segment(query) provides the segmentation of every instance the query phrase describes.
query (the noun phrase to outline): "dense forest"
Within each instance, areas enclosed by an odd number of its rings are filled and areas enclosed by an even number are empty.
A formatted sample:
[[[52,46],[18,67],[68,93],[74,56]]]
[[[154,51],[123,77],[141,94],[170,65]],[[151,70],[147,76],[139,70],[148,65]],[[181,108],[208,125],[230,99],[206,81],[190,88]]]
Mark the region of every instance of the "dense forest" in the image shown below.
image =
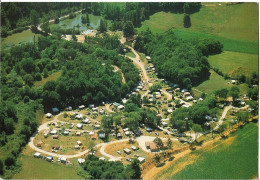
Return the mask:
[[[40,37],[37,42],[19,45],[7,50],[2,51],[1,56],[2,61],[1,66],[1,99],[0,128],[1,136],[0,140],[1,146],[1,151],[6,152],[0,157],[1,173],[5,172],[6,177],[13,173],[14,169],[18,170],[17,165],[16,158],[31,135],[36,129],[39,123],[36,119],[36,111],[44,109],[46,112],[55,106],[62,109],[69,105],[75,107],[82,104],[99,103],[103,101],[118,101],[133,89],[139,83],[139,72],[129,59],[118,55],[119,52],[123,52],[121,45],[117,37],[106,35],[102,38],[92,38],[90,44],[90,40],[85,40],[89,43],[80,43],[62,40],[60,35],[53,35],[48,37]],[[61,71],[61,76],[55,81],[49,81],[42,86],[35,87],[34,83],[41,80],[58,71]],[[126,83],[122,82],[121,72],[114,72],[114,66],[120,68],[125,77]]]
[[[223,45],[216,41],[211,39],[186,41],[176,37],[173,31],[169,31],[163,34],[159,35],[155,35],[151,33],[149,29],[145,30],[147,31],[141,33],[137,36],[135,46],[134,48],[152,57],[152,61],[155,66],[160,77],[166,78],[168,80],[172,82],[177,83],[183,87],[190,89],[193,86],[201,82],[209,76],[209,72],[210,66],[207,60],[206,56],[212,54],[216,54],[222,52]]]

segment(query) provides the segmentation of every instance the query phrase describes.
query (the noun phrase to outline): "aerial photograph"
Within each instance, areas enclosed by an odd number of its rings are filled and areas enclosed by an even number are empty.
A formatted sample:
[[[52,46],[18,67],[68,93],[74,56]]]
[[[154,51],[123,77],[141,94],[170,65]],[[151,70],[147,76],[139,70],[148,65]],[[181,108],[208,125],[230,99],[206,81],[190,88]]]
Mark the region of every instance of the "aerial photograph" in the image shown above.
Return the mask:
[[[258,150],[259,70],[259,6],[258,2],[123,2],[97,2],[77,1],[41,2],[8,1],[1,2],[1,11],[0,126],[0,180],[5,179],[142,179],[147,180],[160,179],[258,179]]]

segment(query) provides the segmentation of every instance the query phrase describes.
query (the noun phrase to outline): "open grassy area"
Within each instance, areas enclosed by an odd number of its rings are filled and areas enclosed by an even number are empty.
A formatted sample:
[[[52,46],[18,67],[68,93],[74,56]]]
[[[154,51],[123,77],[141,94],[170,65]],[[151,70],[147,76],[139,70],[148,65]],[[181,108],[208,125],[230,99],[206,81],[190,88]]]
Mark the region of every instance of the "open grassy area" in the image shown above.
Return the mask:
[[[251,74],[251,73],[255,71],[256,73],[258,70],[258,65],[259,67],[258,60],[258,55],[252,54],[241,53],[235,52],[226,51],[222,53],[217,55],[211,56],[208,58],[210,65],[219,69],[224,73],[226,73],[230,75],[231,77],[235,77],[235,76],[240,74],[244,74],[247,76]]]
[[[61,71],[57,71],[59,72],[55,72],[50,75],[46,78],[44,78],[40,81],[36,81],[34,84],[34,88],[35,87],[43,86],[46,82],[50,81],[54,81],[61,75]]]
[[[162,171],[157,175],[156,179],[160,179],[164,178],[169,179],[212,179],[249,179],[257,177],[258,167],[258,162],[257,158],[258,152],[257,144],[258,140],[258,128],[256,124],[251,123],[234,133],[234,136],[229,138],[225,140],[221,140],[203,148],[199,150],[195,151],[173,163],[175,164],[169,168]]]
[[[257,3],[245,3],[233,5],[227,5],[223,2],[221,6],[203,6],[200,11],[191,15],[191,28],[183,28],[183,14],[176,14],[161,12],[156,13],[150,17],[150,19],[143,22],[141,27],[136,30],[142,31],[149,27],[152,32],[157,33],[161,33],[166,31],[171,28],[175,28],[176,35],[185,39],[188,39],[196,37],[203,38],[215,38],[224,44],[224,50],[258,54],[258,7]]]
[[[63,166],[52,163],[50,163],[44,160],[35,158],[31,156],[23,155],[22,155],[20,159],[22,163],[22,171],[12,177],[15,179],[84,179],[80,176],[78,176],[76,171],[74,168],[68,167]]]
[[[124,55],[134,58],[136,57],[135,54],[130,51],[131,52],[128,52]]]
[[[207,80],[202,83],[196,87],[193,87],[196,89],[203,92],[208,93],[214,90],[222,88],[228,88],[232,86],[233,85],[229,84],[226,83],[230,80],[224,80],[224,78],[212,70],[210,70],[211,76],[210,74],[209,80]],[[192,91],[196,92],[195,90]]]

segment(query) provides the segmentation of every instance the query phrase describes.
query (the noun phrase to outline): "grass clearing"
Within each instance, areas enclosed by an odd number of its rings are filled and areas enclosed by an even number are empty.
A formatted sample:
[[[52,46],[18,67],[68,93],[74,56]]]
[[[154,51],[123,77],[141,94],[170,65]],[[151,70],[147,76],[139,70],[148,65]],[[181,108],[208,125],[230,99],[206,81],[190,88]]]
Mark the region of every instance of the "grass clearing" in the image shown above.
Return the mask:
[[[256,73],[258,70],[258,65],[259,67],[258,60],[258,55],[253,54],[249,54],[236,52],[225,51],[222,53],[217,55],[211,56],[208,57],[209,62],[212,67],[215,67],[222,71],[224,73],[228,74],[232,77],[236,77],[235,76],[240,74],[244,74],[247,76],[251,74],[251,73],[255,71]]]
[[[131,51],[129,52],[128,52],[124,55],[134,58],[136,57],[134,53]]]
[[[210,74],[211,74],[209,78],[209,80],[207,80],[202,83],[196,87],[193,87],[196,89],[205,93],[208,93],[214,90],[222,88],[228,88],[232,86],[231,84],[227,84],[227,82],[230,80],[226,80],[221,76],[217,74],[217,73],[212,70],[210,70]]]
[[[22,155],[20,159],[22,163],[22,171],[17,174],[15,174],[13,178],[16,179],[83,179],[81,176],[77,175],[77,173],[75,169],[71,167],[67,167],[52,163],[50,163],[44,160],[35,158],[31,156],[23,155]]]
[[[210,179],[249,179],[254,178],[258,171],[258,162],[257,158],[258,150],[257,146],[258,138],[258,129],[257,125],[253,123],[249,123],[241,129],[235,132],[233,136],[226,139],[213,142],[206,146],[189,154],[182,158],[172,162],[174,165],[162,170],[154,179]],[[193,164],[188,162],[193,161]]]
[[[55,72],[50,75],[46,78],[44,78],[40,81],[36,81],[34,84],[34,88],[35,87],[43,86],[46,82],[50,81],[54,81],[60,77],[61,73],[61,71],[56,71],[58,72]]]

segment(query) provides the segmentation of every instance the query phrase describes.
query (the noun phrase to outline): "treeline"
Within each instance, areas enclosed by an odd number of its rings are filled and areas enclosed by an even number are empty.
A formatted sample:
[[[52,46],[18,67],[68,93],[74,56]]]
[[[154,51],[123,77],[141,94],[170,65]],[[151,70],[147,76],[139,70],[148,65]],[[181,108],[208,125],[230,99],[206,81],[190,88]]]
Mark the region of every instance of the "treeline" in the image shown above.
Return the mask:
[[[138,160],[134,159],[130,165],[124,166],[122,162],[120,161],[112,162],[114,161],[99,160],[99,158],[95,156],[91,155],[89,155],[85,158],[85,162],[81,165],[82,167],[85,171],[81,171],[80,175],[83,175],[84,178],[89,179],[140,179],[141,177],[141,171]]]
[[[27,26],[31,25],[33,16],[35,16],[34,15],[36,11],[36,16],[42,19],[43,20],[50,19],[62,16],[74,11],[79,10],[81,7],[81,3],[77,2],[53,2],[55,3],[43,2],[3,2],[5,3],[1,3],[1,36],[4,37],[12,33],[11,29],[15,32],[24,30],[24,27]]]
[[[181,86],[189,89],[193,86],[203,81],[209,76],[209,72],[210,66],[206,57],[211,54],[221,53],[223,47],[224,46],[217,41],[213,40],[198,40],[186,41],[181,39],[176,36],[173,31],[169,31],[163,34],[159,35],[153,35],[149,29],[144,32],[142,32],[137,36],[136,41],[134,48],[139,51],[144,53],[152,57],[152,61],[156,68],[156,70],[159,74],[159,76],[165,78],[170,81],[176,83],[180,84]]]

